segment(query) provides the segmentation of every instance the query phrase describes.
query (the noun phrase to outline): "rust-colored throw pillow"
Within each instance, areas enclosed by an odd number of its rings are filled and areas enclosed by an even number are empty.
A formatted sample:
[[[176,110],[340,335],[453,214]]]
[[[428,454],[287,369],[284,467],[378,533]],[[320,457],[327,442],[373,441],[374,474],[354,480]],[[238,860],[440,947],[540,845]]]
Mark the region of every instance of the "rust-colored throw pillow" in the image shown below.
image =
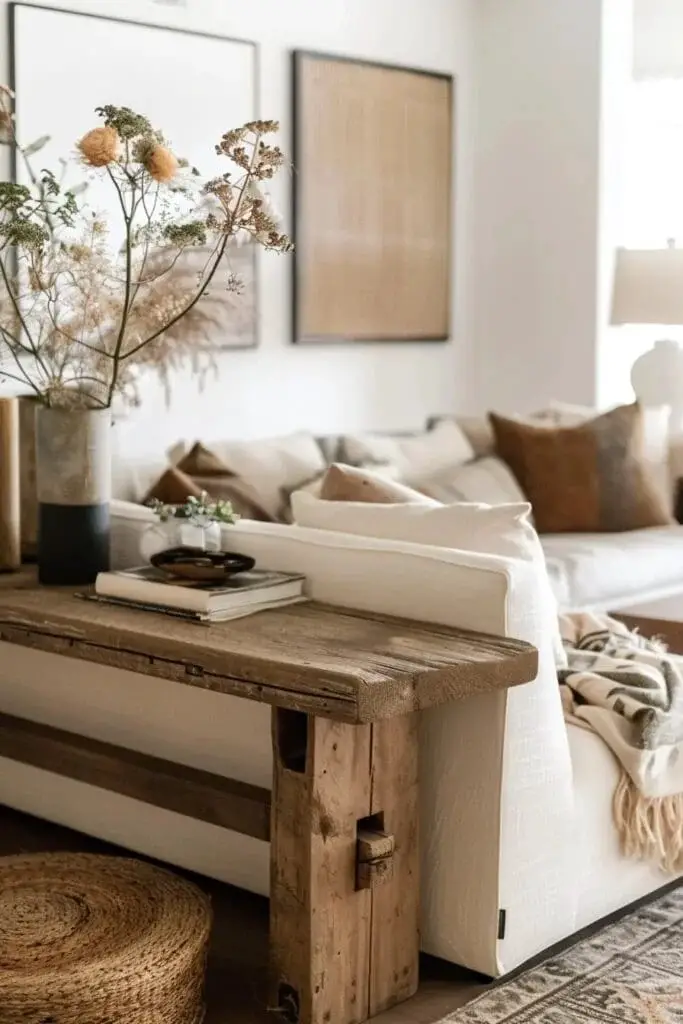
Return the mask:
[[[411,488],[396,481],[387,479],[369,470],[335,463],[329,467],[324,476],[319,495],[322,500],[392,504],[412,502],[437,507],[440,503]]]
[[[230,501],[235,511],[243,518],[261,521],[270,521],[272,517],[265,511],[250,485],[230,471],[214,453],[198,442],[175,466],[166,470],[144,498],[145,504],[155,498],[167,504],[182,504],[191,496],[198,497],[205,491],[212,499]]]
[[[643,419],[640,406],[633,404],[619,407],[576,426],[558,428],[531,424],[490,413],[489,417],[495,436],[498,455],[508,464],[532,506],[535,524],[539,533],[586,532],[617,532],[669,524],[673,520],[644,458]]]

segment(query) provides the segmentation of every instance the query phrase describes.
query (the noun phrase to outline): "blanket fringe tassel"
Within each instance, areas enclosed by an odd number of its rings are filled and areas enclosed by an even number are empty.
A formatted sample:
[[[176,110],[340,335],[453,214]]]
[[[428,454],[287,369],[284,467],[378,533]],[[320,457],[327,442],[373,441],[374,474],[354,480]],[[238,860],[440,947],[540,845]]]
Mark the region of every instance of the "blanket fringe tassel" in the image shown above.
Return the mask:
[[[683,794],[657,798],[647,798],[640,793],[627,773],[623,771],[613,797],[613,816],[620,838],[622,853],[629,858],[654,861],[667,873],[675,874],[683,871]]]

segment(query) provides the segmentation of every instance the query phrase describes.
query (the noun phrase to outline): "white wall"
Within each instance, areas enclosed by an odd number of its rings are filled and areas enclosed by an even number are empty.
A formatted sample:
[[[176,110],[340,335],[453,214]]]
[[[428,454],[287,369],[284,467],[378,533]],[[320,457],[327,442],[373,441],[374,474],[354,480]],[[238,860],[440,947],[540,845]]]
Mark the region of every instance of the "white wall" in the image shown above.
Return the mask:
[[[595,398],[595,320],[597,277],[597,242],[601,1],[586,0],[479,0],[479,45],[480,79],[475,162],[475,311],[474,336],[476,399],[484,405],[510,411],[532,409],[550,398],[590,404]]]
[[[626,146],[624,141],[633,79],[633,56],[634,34],[633,0],[604,0],[603,13],[602,52],[600,198],[598,229],[598,277],[596,398],[598,406],[605,408],[635,399],[629,378],[631,366],[642,350],[642,333],[634,335],[632,329],[610,327],[611,306],[616,247],[624,244],[623,188],[623,164]]]
[[[622,59],[630,42],[631,0],[478,0],[478,59],[479,83],[475,145],[474,402],[510,411],[535,409],[551,398],[592,405],[599,397],[598,360],[610,289],[615,169],[618,165],[616,120],[619,114],[618,76],[630,68]]]
[[[634,72],[637,78],[668,77],[680,77],[683,73],[683,3],[679,0],[635,0]]]
[[[472,192],[473,134],[473,9],[482,0],[401,0],[399,17],[396,0],[208,0],[188,0],[185,12],[143,0],[73,0],[59,4],[67,8],[201,29],[256,40],[261,46],[261,114],[281,121],[283,149],[290,145],[290,49],[307,48],[432,69],[457,75],[457,182],[453,294],[453,341],[446,344],[414,343],[327,347],[298,347],[290,344],[291,264],[287,258],[264,254],[261,260],[260,349],[231,353],[221,356],[219,380],[209,382],[201,395],[187,373],[174,382],[172,407],[166,410],[161,390],[153,383],[146,385],[144,403],[122,426],[121,443],[152,452],[180,437],[255,436],[308,427],[320,432],[354,429],[418,427],[430,413],[456,409],[470,381]],[[273,197],[284,212],[289,210],[289,183],[285,175],[273,187]],[[5,16],[5,1],[0,1],[0,17]],[[178,100],[182,103],[182,83],[178,82]]]

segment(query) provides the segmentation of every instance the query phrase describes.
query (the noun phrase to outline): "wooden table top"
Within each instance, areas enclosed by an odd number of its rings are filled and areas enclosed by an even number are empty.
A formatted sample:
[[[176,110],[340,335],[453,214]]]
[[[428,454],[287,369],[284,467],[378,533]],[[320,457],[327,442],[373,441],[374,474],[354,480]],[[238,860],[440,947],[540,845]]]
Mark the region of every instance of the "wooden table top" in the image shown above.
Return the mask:
[[[205,626],[157,614],[84,600],[72,591],[37,586],[31,573],[23,572],[0,580],[0,640],[46,651],[349,722],[368,722],[400,715],[481,692],[521,685],[536,677],[537,650],[528,643],[440,626],[310,603],[270,610],[237,620]]]

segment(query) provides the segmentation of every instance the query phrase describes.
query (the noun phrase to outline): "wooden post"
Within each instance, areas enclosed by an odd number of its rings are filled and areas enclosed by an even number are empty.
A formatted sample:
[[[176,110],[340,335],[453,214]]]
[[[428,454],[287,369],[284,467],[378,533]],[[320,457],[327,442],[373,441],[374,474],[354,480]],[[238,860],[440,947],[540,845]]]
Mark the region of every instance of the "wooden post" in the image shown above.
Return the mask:
[[[20,527],[19,447],[18,402],[16,398],[2,398],[0,402],[0,571],[11,571],[20,568],[21,562]]]
[[[418,715],[414,713],[373,723],[371,815],[378,817],[385,831],[393,836],[395,850],[391,879],[374,889],[371,929],[371,962],[369,1016],[374,1015],[413,995],[418,987],[419,921],[418,760]]]
[[[370,725],[345,724],[282,709],[273,710],[274,779],[271,816],[271,1007],[292,1024],[358,1024],[383,1009],[409,997],[417,988],[418,944],[417,741],[415,714]],[[383,828],[394,835],[391,845],[392,871],[383,873],[382,884],[364,888],[358,886],[359,851],[367,850],[367,832]]]

